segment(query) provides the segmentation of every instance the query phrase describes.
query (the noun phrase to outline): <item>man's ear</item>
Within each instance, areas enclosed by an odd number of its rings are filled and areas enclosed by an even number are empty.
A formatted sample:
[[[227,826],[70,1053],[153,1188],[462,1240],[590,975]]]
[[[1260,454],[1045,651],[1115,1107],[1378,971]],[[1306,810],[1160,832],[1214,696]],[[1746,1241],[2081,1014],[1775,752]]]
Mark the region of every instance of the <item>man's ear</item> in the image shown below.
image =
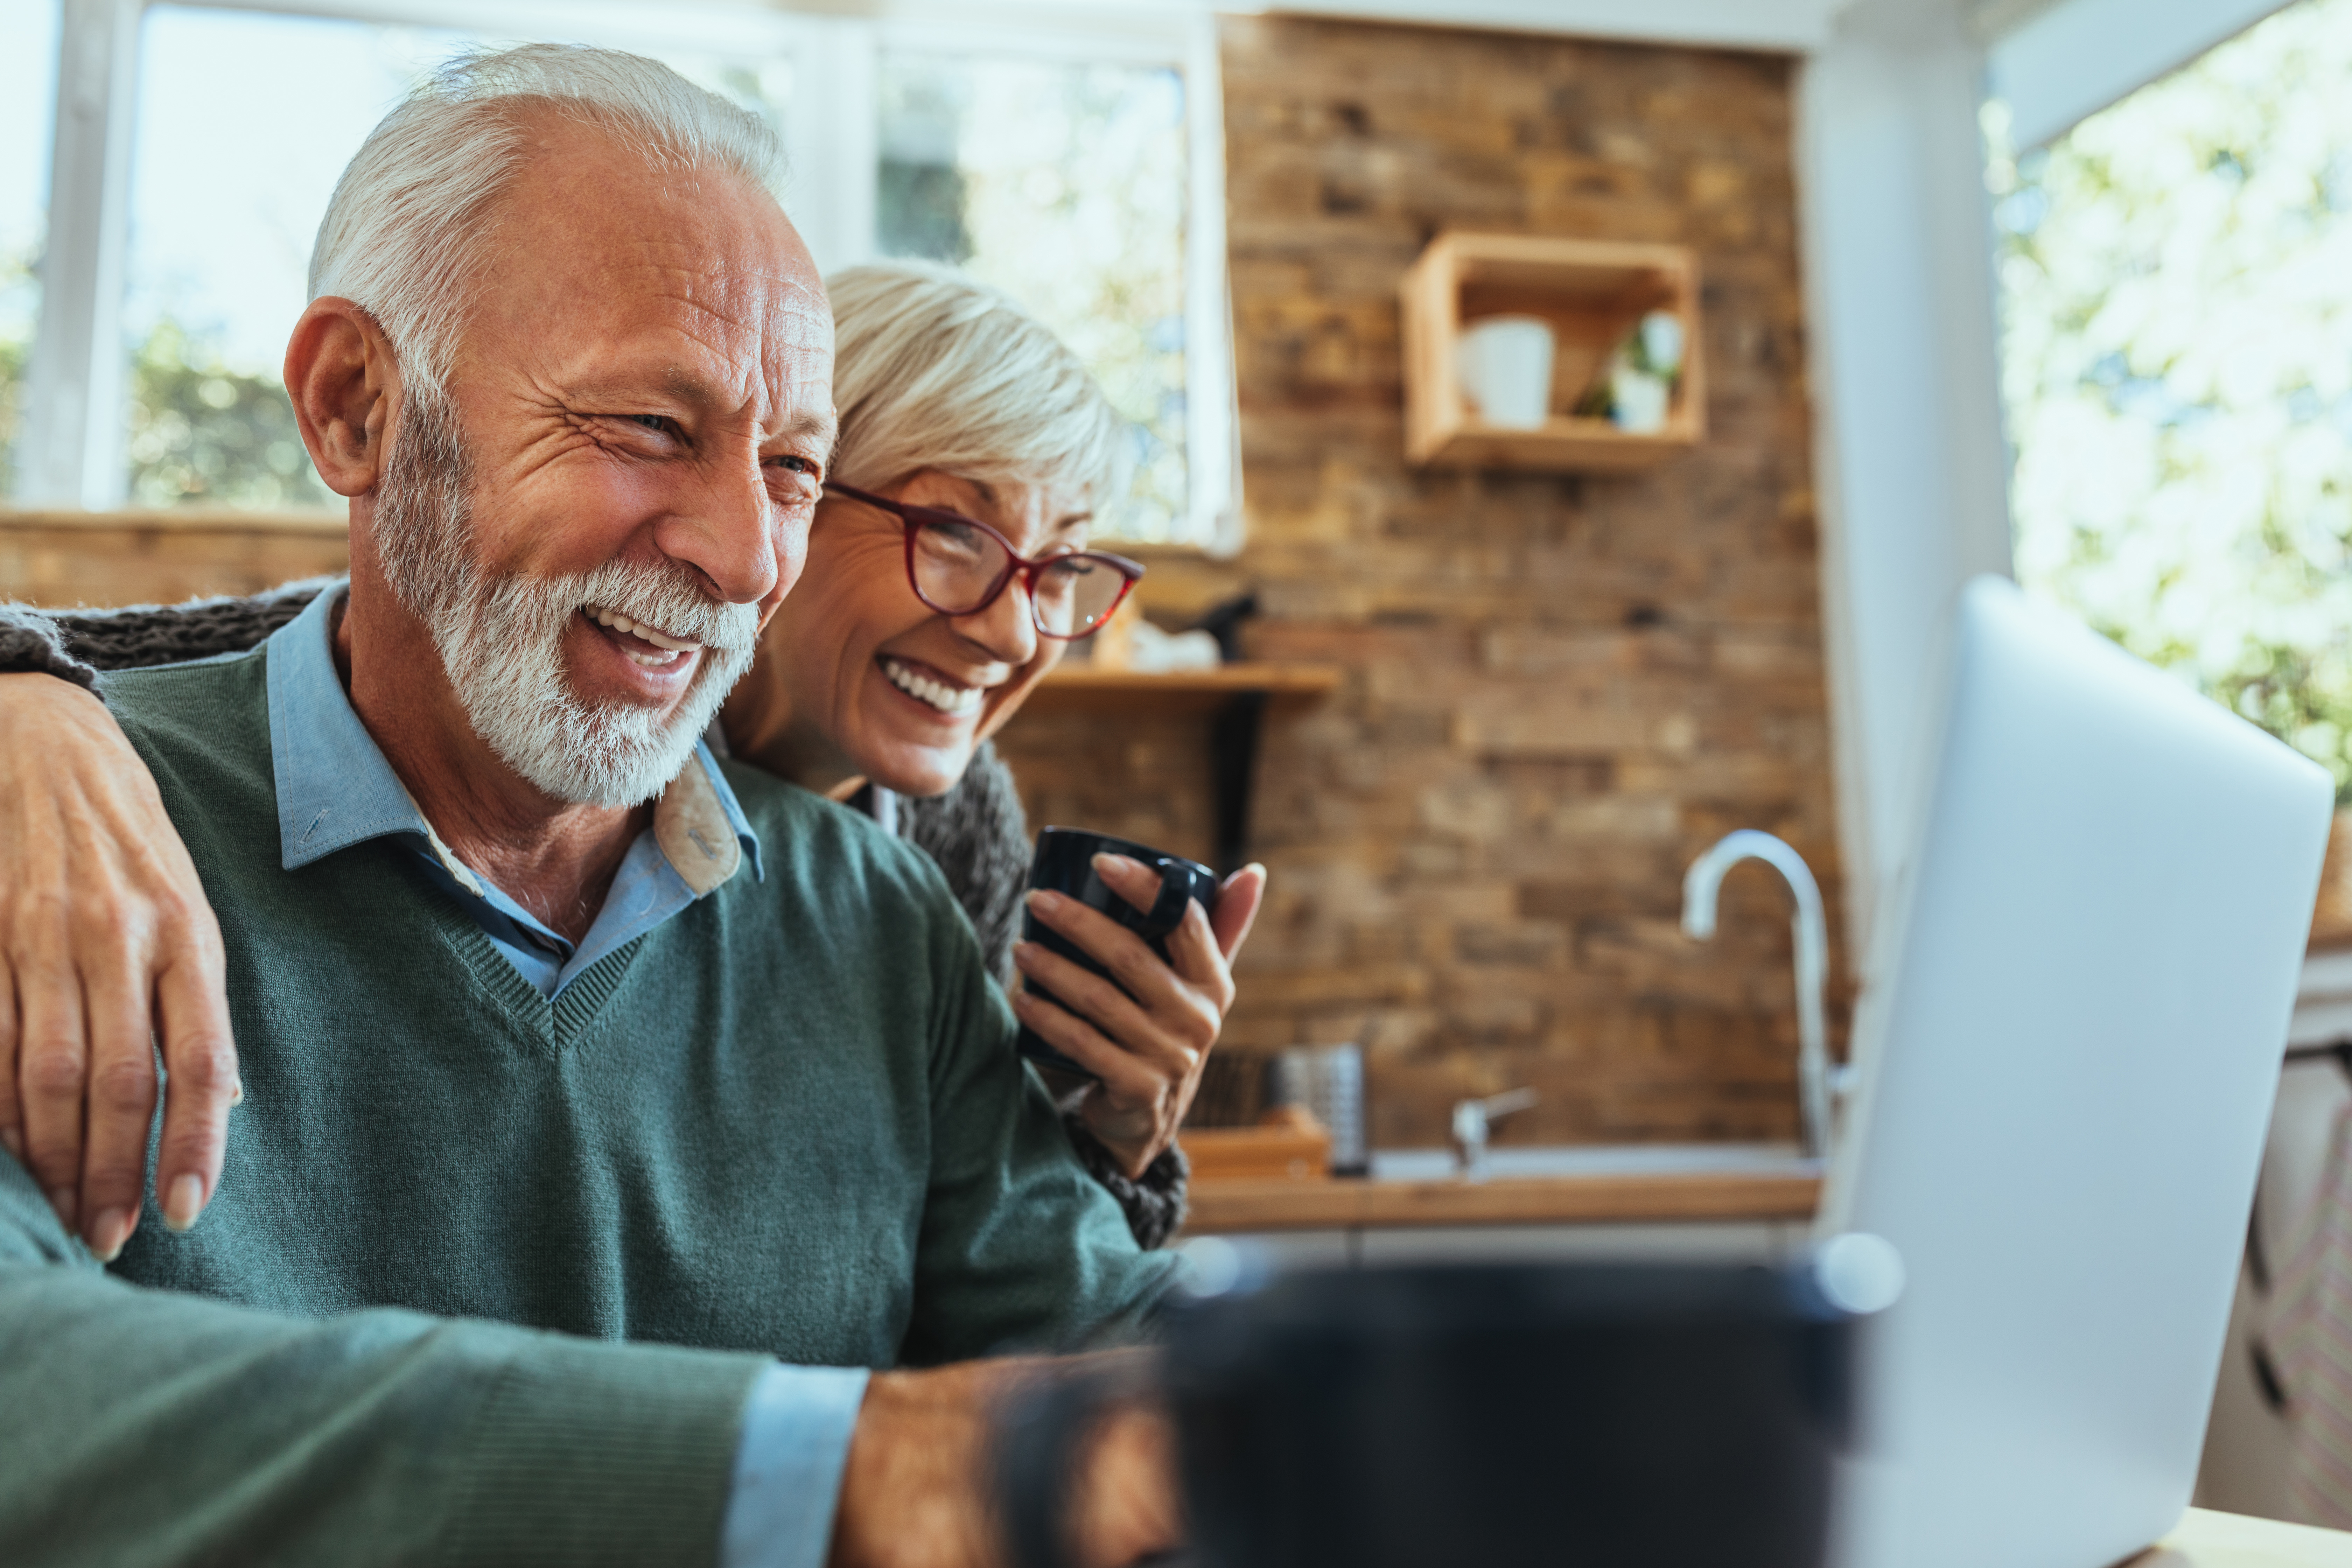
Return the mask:
[[[305,444],[321,479],[335,493],[352,498],[371,492],[380,479],[400,388],[399,371],[387,337],[366,310],[348,299],[323,296],[311,301],[293,329],[282,371]]]

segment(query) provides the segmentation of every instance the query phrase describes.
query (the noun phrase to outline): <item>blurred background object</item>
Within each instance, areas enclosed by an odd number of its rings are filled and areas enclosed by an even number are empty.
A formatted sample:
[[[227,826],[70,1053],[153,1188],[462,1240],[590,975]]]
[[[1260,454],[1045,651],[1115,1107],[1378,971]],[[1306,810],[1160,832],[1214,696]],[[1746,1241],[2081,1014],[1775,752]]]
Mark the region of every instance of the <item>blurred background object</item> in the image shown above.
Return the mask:
[[[1286,1048],[1275,1056],[1272,1065],[1274,1078],[1271,1098],[1277,1105],[1304,1107],[1331,1136],[1328,1171],[1335,1176],[1362,1175],[1369,1171],[1369,1150],[1366,1142],[1363,1068],[1361,1048],[1351,1043]]]

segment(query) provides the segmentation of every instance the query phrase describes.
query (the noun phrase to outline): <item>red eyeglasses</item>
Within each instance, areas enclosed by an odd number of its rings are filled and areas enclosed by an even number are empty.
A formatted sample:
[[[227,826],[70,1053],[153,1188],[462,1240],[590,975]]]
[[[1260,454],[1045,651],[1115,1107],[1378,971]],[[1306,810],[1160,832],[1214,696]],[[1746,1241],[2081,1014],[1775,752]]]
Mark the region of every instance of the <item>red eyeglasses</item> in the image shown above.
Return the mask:
[[[1032,560],[1022,557],[1005,536],[989,525],[949,510],[904,504],[834,481],[824,481],[824,491],[892,513],[905,524],[906,563],[910,585],[920,601],[938,613],[958,616],[977,614],[992,605],[1016,575],[1021,578],[1031,600],[1033,622],[1040,635],[1064,640],[1080,639],[1101,628],[1146,571],[1142,563],[1108,552],[1083,552]]]

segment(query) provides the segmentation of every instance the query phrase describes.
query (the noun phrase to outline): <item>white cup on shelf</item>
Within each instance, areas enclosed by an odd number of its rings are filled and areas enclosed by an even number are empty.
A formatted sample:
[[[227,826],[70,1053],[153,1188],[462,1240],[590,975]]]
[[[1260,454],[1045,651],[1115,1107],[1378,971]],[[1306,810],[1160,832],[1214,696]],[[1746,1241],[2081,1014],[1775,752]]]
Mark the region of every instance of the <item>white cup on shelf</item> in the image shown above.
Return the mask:
[[[1525,315],[1496,315],[1481,319],[1466,326],[1457,344],[1457,370],[1464,387],[1486,424],[1501,428],[1537,429],[1545,424],[1549,415],[1555,342],[1550,325],[1539,318]]]

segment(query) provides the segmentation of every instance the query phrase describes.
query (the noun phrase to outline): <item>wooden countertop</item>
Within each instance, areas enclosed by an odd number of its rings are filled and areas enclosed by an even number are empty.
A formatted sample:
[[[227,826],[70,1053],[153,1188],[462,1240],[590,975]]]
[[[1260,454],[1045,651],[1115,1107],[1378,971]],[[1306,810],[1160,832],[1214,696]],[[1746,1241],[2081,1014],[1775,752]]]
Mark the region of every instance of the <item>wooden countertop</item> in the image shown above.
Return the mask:
[[[2176,1530],[2154,1549],[2131,1560],[2129,1568],[2352,1568],[2352,1534],[2225,1513],[2191,1509]]]
[[[1810,1220],[1816,1207],[1820,1181],[1811,1175],[1727,1173],[1671,1173],[1499,1179],[1475,1184],[1454,1179],[1415,1181],[1353,1179],[1236,1179],[1195,1181],[1189,1193],[1186,1235],[1368,1226],[1790,1220]]]

